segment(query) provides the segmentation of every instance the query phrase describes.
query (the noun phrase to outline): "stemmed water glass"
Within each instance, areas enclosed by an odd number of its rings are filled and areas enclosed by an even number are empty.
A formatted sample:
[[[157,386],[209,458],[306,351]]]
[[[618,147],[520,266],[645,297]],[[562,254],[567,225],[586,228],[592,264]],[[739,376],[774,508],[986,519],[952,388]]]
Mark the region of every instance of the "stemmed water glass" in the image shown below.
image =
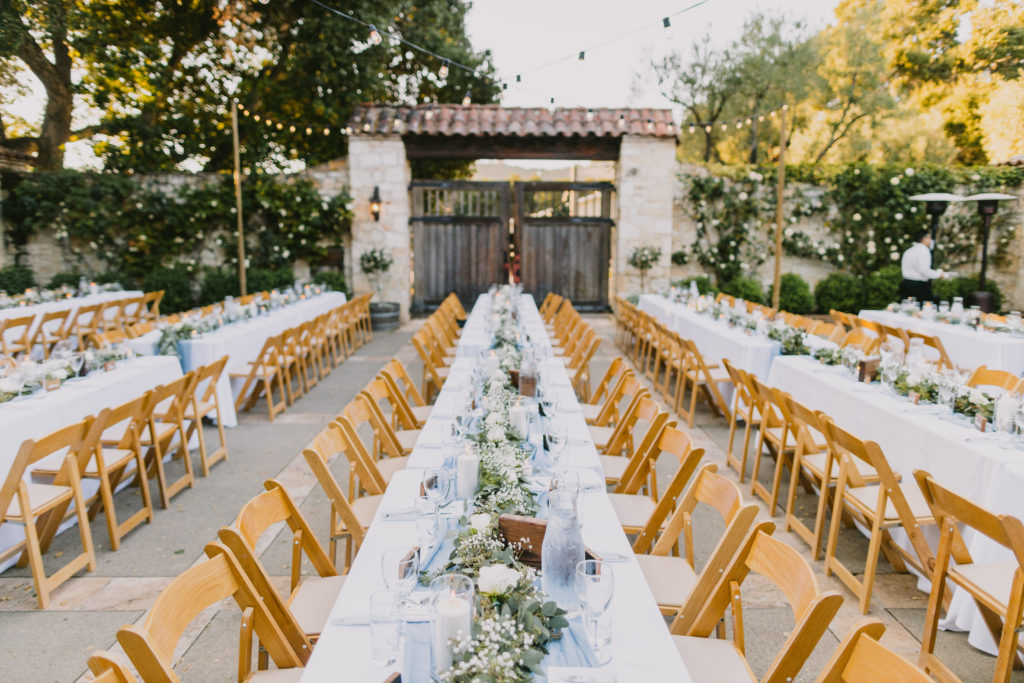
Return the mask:
[[[424,495],[436,505],[441,506],[447,501],[451,487],[452,479],[450,472],[443,468],[429,468],[424,470],[423,474],[422,483]]]
[[[614,591],[614,581],[611,566],[599,560],[582,560],[576,565],[575,580],[575,589],[588,627],[589,635],[598,662],[602,664],[610,660],[610,653],[606,647],[610,640],[610,633],[601,633],[601,619],[611,602]]]
[[[557,464],[566,450],[568,440],[567,427],[564,422],[556,421],[552,420],[549,424],[547,438],[549,451],[552,455],[557,467]]]
[[[418,553],[407,547],[391,548],[381,555],[381,568],[386,588],[390,591],[399,605],[403,605],[407,600],[409,594],[417,583],[419,567]]]

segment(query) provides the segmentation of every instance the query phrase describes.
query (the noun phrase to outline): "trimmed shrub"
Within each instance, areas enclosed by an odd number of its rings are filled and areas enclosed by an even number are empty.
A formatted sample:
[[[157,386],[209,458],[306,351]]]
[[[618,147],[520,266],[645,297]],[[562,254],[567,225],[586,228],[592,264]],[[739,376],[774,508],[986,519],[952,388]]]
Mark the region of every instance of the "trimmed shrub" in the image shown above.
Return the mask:
[[[697,276],[699,277],[681,279],[670,284],[678,288],[689,288],[690,282],[695,280],[699,294],[704,295],[710,294],[714,295],[718,293],[718,288],[713,284],[708,276]]]
[[[252,293],[277,289],[282,289],[290,287],[294,284],[295,280],[294,272],[292,268],[271,269],[267,268],[249,268],[246,273],[247,293]]]
[[[761,304],[764,300],[764,293],[760,283],[752,278],[742,276],[738,276],[720,285],[720,291],[727,294],[749,301]]]
[[[688,261],[688,252],[684,250],[680,250],[672,253],[670,258],[672,264],[680,266],[685,265]]]
[[[887,265],[869,274],[866,279],[864,297],[861,303],[861,308],[872,310],[876,310],[884,308],[890,304],[899,300],[899,284],[902,279],[902,272],[899,265]],[[860,311],[850,311],[856,313]]]
[[[780,309],[790,313],[803,315],[812,312],[814,308],[814,299],[809,284],[799,275],[795,273],[786,273],[781,276],[780,285]],[[768,301],[773,301],[773,286],[769,288]]]
[[[344,273],[339,270],[322,270],[312,275],[312,282],[330,286],[335,291],[344,292],[346,296],[350,296],[350,294]]]
[[[76,290],[82,277],[86,276],[78,272],[59,272],[54,275],[47,284],[48,288],[55,289],[66,286]]]
[[[22,293],[25,289],[34,288],[36,284],[35,276],[32,270],[26,266],[16,265],[12,265],[0,269],[0,290],[5,291],[11,295]]]
[[[814,296],[818,312],[827,313],[832,309],[855,314],[860,310],[865,292],[865,284],[862,279],[845,272],[833,272],[818,282],[814,291]]]
[[[230,296],[238,297],[240,292],[237,271],[230,269],[206,268],[204,273],[199,296],[199,305],[207,305],[221,301]]]
[[[978,278],[974,276],[950,279],[933,280],[932,285],[934,294],[937,300],[952,302],[953,297],[959,296],[963,298],[965,307],[971,305],[970,296],[973,292],[978,291]],[[993,294],[994,311],[1001,310],[1004,300],[1003,294],[994,280],[987,278],[985,290]]]
[[[146,291],[164,290],[164,296],[160,305],[161,313],[168,314],[191,309],[195,303],[195,298],[193,290],[194,273],[182,265],[178,264],[170,267],[159,267],[151,270],[142,280],[142,288]]]

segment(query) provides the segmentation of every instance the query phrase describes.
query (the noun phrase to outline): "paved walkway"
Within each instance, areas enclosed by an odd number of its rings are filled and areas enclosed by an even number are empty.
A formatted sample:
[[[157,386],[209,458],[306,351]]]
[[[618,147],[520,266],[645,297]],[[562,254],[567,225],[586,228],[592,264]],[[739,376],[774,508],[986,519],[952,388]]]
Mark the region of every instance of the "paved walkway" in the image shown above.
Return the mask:
[[[198,477],[195,488],[176,496],[168,510],[157,509],[154,523],[138,528],[124,540],[121,551],[111,552],[102,519],[92,523],[99,567],[96,572],[79,574],[54,593],[50,609],[37,609],[30,576],[26,570],[11,569],[0,576],[0,681],[87,681],[86,661],[92,650],[116,648],[115,634],[119,626],[140,621],[160,591],[174,576],[203,558],[203,545],[214,539],[218,528],[231,523],[244,502],[261,491],[263,481],[272,477],[284,484],[326,546],[329,505],[301,456],[301,448],[338,413],[390,358],[397,355],[417,378],[421,369],[408,338],[419,324],[415,321],[398,332],[378,335],[271,425],[261,404],[251,413],[241,414],[239,427],[228,431],[230,460],[216,465],[208,478]],[[230,600],[206,611],[191,624],[176,650],[176,669],[184,681],[231,681],[236,677],[239,610]],[[912,659],[916,657],[927,600],[908,575],[894,574],[882,560],[871,613],[888,625],[882,642]],[[793,626],[793,618],[780,594],[753,575],[743,586],[747,652],[755,672],[763,673]],[[812,680],[849,627],[861,618],[851,594],[834,578],[825,578],[819,563],[815,566],[822,586],[838,589],[848,600],[798,680]],[[939,649],[964,681],[990,680],[995,660],[967,646],[965,634],[939,633]],[[725,421],[702,409],[691,432],[697,446],[707,449],[706,459],[735,479],[735,473],[723,464],[728,431]],[[290,533],[267,534],[258,550],[265,566],[286,589],[290,565]],[[613,327],[610,317],[594,315],[589,320],[605,341],[592,364],[596,379],[618,353],[612,341]],[[722,531],[714,515],[696,515],[696,561],[702,564]],[[840,546],[852,562],[862,557],[868,543],[854,532],[846,532]],[[53,543],[48,561],[73,550],[77,534],[63,534]],[[347,481],[348,463],[339,456],[331,465],[343,487]],[[795,535],[775,532],[807,556],[807,546]],[[664,457],[659,465],[659,478],[667,481],[675,467]],[[119,497],[126,507],[135,502],[122,492]],[[1017,672],[1012,680],[1024,682],[1024,673]],[[215,439],[215,430],[207,429],[207,438]]]

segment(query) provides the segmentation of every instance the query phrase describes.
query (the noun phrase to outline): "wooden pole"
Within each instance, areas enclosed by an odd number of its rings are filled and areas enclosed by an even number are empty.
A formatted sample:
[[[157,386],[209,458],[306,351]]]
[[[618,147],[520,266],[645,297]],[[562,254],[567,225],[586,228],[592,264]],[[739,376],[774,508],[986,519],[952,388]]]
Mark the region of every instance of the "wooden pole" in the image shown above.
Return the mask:
[[[232,103],[231,116],[233,139],[234,171],[233,177],[235,190],[237,224],[238,262],[238,273],[241,297],[247,295],[245,259],[244,225],[242,207],[240,152],[237,104]]]
[[[784,215],[785,155],[787,144],[787,113],[788,107],[782,106],[780,118],[780,146],[778,158],[777,187],[776,218],[775,245],[774,270],[772,297],[772,308],[778,310],[780,305],[781,275],[781,267]]]

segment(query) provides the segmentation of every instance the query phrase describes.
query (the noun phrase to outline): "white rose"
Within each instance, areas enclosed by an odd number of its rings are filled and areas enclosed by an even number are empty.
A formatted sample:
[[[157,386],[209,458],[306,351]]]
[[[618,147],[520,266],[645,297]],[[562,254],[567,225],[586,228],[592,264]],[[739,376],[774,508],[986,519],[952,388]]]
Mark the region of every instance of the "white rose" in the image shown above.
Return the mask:
[[[479,513],[469,516],[469,526],[481,533],[483,533],[487,531],[491,523],[491,518],[489,514],[485,513]]]
[[[903,216],[903,214],[899,212],[898,212],[894,214],[894,218],[897,220],[902,220]]]
[[[504,441],[506,437],[506,434],[504,429],[497,427],[487,429],[486,433],[486,437],[488,441],[496,443]]]
[[[973,389],[969,395],[969,401],[976,405],[983,406],[989,404],[989,399],[981,390],[977,389]]]
[[[890,183],[894,186],[899,185],[901,179],[897,176],[895,176],[890,179]]]
[[[855,221],[861,221],[862,217],[860,213],[854,213],[851,218]]]
[[[68,373],[66,368],[55,368],[48,373],[48,378],[53,379],[62,380],[68,378]]]
[[[490,374],[489,380],[490,382],[504,384],[507,379],[506,373],[500,370],[496,370]]]
[[[519,571],[504,565],[492,565],[479,568],[478,587],[481,593],[491,595],[498,595],[506,593],[517,585],[520,579]]]
[[[21,388],[20,384],[11,378],[0,379],[0,394],[13,394],[18,392]]]
[[[491,412],[487,417],[485,421],[488,428],[501,427],[502,425],[502,415],[497,412]]]
[[[903,172],[908,176],[913,176],[914,174],[914,169],[909,167]]]
[[[922,381],[920,376],[916,374],[911,374],[907,376],[906,381],[907,385],[911,387],[918,385]]]

